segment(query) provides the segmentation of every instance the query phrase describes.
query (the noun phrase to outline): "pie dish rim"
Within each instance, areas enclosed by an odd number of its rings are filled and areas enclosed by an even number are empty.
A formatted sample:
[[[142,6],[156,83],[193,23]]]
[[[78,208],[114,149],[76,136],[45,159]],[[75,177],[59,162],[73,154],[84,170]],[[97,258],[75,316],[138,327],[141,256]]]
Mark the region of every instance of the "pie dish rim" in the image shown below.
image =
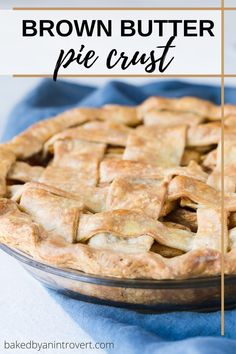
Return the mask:
[[[51,274],[86,283],[106,285],[113,287],[135,288],[142,289],[180,289],[188,287],[193,289],[197,287],[220,285],[221,275],[210,276],[206,277],[200,277],[181,279],[166,279],[161,280],[148,278],[141,279],[135,278],[120,278],[108,276],[98,276],[100,275],[86,273],[75,269],[57,267],[37,260],[32,257],[28,254],[15,248],[10,247],[7,245],[0,243],[0,249],[7,254],[13,257],[18,261]],[[232,281],[236,283],[236,274],[224,275],[225,284]]]

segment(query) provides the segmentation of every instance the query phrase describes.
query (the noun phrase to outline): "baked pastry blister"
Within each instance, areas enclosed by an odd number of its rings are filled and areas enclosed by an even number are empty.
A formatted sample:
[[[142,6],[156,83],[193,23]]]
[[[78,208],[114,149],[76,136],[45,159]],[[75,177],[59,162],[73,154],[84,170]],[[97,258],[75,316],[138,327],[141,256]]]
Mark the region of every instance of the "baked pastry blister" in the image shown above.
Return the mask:
[[[191,97],[172,99],[152,97],[136,107],[111,105],[100,108],[77,108],[35,124],[7,143],[0,145],[0,242],[24,252],[36,260],[61,268],[75,269],[89,274],[129,279],[153,279],[157,280],[186,279],[219,275],[221,271],[222,230],[224,243],[224,268],[226,274],[236,274],[236,106],[225,105],[224,212],[222,212],[221,123],[221,107],[206,101]]]

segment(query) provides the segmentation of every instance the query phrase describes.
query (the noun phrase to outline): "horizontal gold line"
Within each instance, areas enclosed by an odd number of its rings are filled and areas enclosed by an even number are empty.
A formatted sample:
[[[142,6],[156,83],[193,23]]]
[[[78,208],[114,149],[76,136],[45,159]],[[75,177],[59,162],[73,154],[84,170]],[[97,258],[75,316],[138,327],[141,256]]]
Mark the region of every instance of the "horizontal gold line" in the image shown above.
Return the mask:
[[[175,8],[177,7],[167,8],[152,7],[148,8],[144,7],[145,8],[138,8],[132,7],[126,8],[120,7],[122,8],[116,7],[118,8],[101,7],[97,8],[89,8],[83,7],[85,8],[71,7],[33,7],[35,8],[27,7],[14,7],[11,9],[19,11],[26,10],[38,10],[36,11],[45,10],[50,10],[48,11],[57,10],[97,10],[95,11],[103,10],[107,11],[108,10],[129,10],[127,11],[134,10],[141,10],[139,11],[146,10],[156,10],[160,11],[171,10],[217,10],[221,11],[221,8],[217,7],[202,7],[190,8],[186,7],[180,8],[181,7]]]
[[[217,74],[156,74],[152,75],[140,74],[129,74],[125,75],[119,74],[94,74],[89,75],[69,74],[59,74],[58,77],[83,77],[87,78],[92,77],[96,77],[100,78],[105,77],[123,77],[123,78],[127,77],[131,77],[135,78],[144,77],[148,78],[149,77],[181,77],[190,77],[188,78],[197,77],[195,78],[200,77],[218,78],[222,78],[222,76],[226,78],[236,78],[236,74],[223,74],[225,75]],[[51,77],[54,75],[48,74],[14,74],[11,76],[16,77]]]
[[[59,74],[58,77],[76,77],[87,78],[92,77],[97,78],[108,77],[110,78],[115,77],[119,77],[126,78],[124,77],[132,78],[130,77],[135,78],[135,77],[140,78],[144,77],[145,78],[158,77],[156,78],[167,77],[187,77],[191,78],[196,77],[206,77],[217,78],[221,78],[221,74],[169,74],[156,74],[152,75],[140,74],[129,74],[125,75],[119,74],[94,74],[88,75],[84,74]],[[54,75],[46,74],[14,74],[11,76],[16,77],[51,77]],[[235,75],[231,77],[236,77],[236,75]]]

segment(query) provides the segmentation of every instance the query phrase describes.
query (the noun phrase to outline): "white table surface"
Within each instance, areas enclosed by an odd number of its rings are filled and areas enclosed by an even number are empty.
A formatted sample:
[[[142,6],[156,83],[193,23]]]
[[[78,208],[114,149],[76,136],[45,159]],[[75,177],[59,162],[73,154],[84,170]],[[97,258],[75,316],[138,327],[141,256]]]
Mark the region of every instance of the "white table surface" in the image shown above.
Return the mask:
[[[52,342],[56,341],[65,342],[93,342],[90,336],[81,329],[60,306],[52,298],[41,284],[34,279],[21,267],[17,261],[1,251],[0,254],[0,282],[1,286],[0,297],[0,353],[9,353],[13,354],[24,353],[37,353],[36,351],[22,350],[4,350],[3,345],[3,341],[12,342],[17,341],[26,342],[33,340],[36,342]],[[41,350],[40,353],[53,354],[70,354],[78,353],[78,350]],[[83,353],[105,353],[101,350],[88,350],[82,350]]]

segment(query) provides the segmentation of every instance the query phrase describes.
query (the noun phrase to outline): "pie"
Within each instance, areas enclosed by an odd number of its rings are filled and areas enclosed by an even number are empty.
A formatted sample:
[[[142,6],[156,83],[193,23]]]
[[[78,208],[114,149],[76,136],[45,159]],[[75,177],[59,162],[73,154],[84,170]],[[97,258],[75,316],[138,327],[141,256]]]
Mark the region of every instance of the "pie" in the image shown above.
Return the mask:
[[[207,101],[192,97],[173,99],[158,97],[151,97],[136,107],[109,105],[100,108],[76,108],[35,124],[8,142],[0,145],[0,242],[24,252],[36,260],[62,268],[69,268],[92,274],[125,278],[175,279],[211,276],[220,274],[222,258],[226,275],[236,273],[236,106],[225,105],[224,130],[224,169],[221,163],[222,132],[221,107]],[[221,175],[224,171],[224,182]],[[224,183],[224,195],[222,189]]]

